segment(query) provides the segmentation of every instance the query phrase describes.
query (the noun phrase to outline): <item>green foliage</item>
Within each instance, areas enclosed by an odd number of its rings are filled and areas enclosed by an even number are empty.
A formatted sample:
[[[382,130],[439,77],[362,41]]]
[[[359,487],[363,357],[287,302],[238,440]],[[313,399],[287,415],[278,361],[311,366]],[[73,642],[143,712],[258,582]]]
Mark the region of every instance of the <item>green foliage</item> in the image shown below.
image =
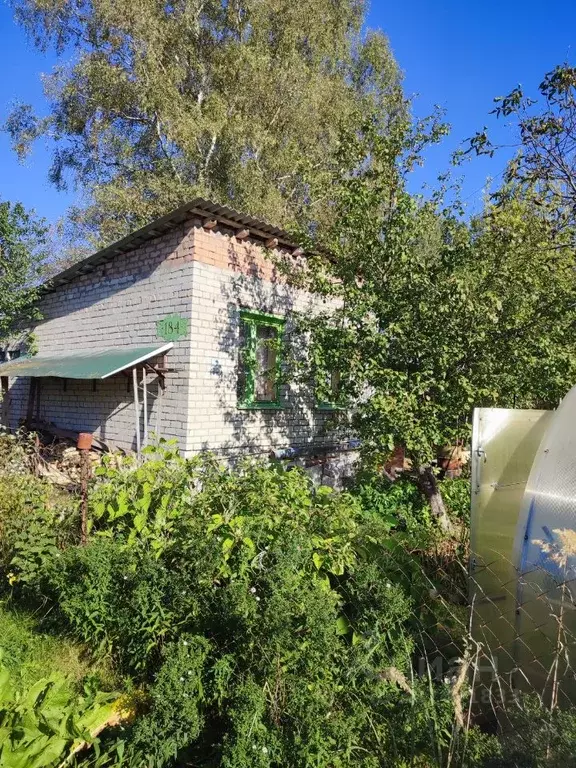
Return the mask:
[[[58,691],[51,728],[42,725],[44,741],[36,743],[36,730],[24,749],[27,761],[40,743],[46,755],[59,748],[70,701],[81,713],[85,702],[104,700],[92,691],[115,686],[108,666],[110,659],[135,695],[138,716],[129,724],[103,732],[95,750],[79,753],[72,763],[82,768],[112,766],[161,768],[185,763],[237,768],[316,765],[322,767],[431,765],[496,766],[517,748],[471,730],[455,730],[452,688],[427,669],[416,675],[415,660],[436,649],[435,642],[462,656],[466,622],[430,591],[455,597],[454,582],[446,579],[438,527],[422,514],[423,501],[411,484],[364,473],[350,494],[314,487],[300,471],[253,462],[228,470],[209,457],[190,461],[181,459],[170,443],[148,451],[148,463],[114,459],[105,464],[91,493],[91,533],[86,547],[60,535],[56,549],[43,556],[12,599],[49,601],[45,626],[70,632],[103,660],[97,665],[70,640],[46,636],[24,611],[3,610],[0,651],[4,650],[19,702],[49,669],[65,672],[69,681]],[[47,513],[47,488],[39,480],[26,495],[16,489],[12,506],[22,520]],[[15,489],[18,475],[28,478],[26,451],[0,442],[0,458]],[[465,517],[466,479],[441,483],[454,521]],[[80,722],[67,716],[65,737],[80,733]],[[89,687],[77,699],[78,684],[87,678]]]
[[[470,488],[469,481],[463,478],[440,481],[439,490],[446,498],[448,512],[453,525],[453,536],[448,538],[436,523],[424,498],[412,481],[405,477],[392,482],[381,474],[365,471],[360,473],[352,490],[361,502],[368,527],[371,521],[384,521],[385,527],[391,531],[383,543],[390,556],[377,562],[382,581],[390,588],[394,585],[403,589],[411,598],[413,607],[408,622],[411,634],[421,640],[420,651],[435,658],[438,646],[451,645],[461,655],[465,654],[467,617],[467,572],[464,566],[468,556],[467,524]],[[374,533],[380,540],[383,533]]]
[[[576,715],[572,709],[556,709],[552,711],[544,707],[537,697],[526,695],[520,697],[515,706],[508,711],[509,718],[503,729],[499,746],[484,764],[488,768],[510,768],[518,766],[525,768],[545,768],[559,766],[571,768],[576,765]]]
[[[552,220],[554,226],[549,228],[549,238],[558,249],[573,249],[575,240],[576,166],[576,148],[572,128],[576,114],[576,68],[565,62],[545,74],[535,98],[526,94],[522,86],[515,87],[508,95],[493,99],[496,105],[492,112],[498,119],[504,118],[510,127],[517,153],[507,166],[502,187],[494,191],[492,199],[498,207],[504,207],[521,191],[531,202],[531,215],[540,221]],[[491,142],[489,130],[485,128],[468,140],[468,149],[460,155],[471,153],[493,156],[501,147]],[[508,140],[505,147],[511,147]]]
[[[18,107],[7,122],[16,149],[22,156],[38,136],[56,137],[50,180],[63,187],[70,176],[93,198],[87,209],[74,211],[71,218],[85,235],[108,242],[196,196],[209,197],[282,224],[293,220],[308,191],[300,166],[306,161],[318,176],[333,162],[332,152],[340,123],[354,123],[357,112],[378,111],[383,129],[404,110],[397,67],[385,37],[377,31],[364,35],[365,4],[348,0],[335,5],[325,0],[307,0],[297,3],[247,0],[233,6],[215,0],[164,5],[147,0],[137,8],[128,0],[96,0],[88,5],[37,0],[15,0],[16,16],[41,50],[54,47],[57,53],[75,54],[69,66],[60,66],[45,80],[52,112],[46,117],[35,116],[28,104]]]
[[[159,671],[150,690],[150,710],[135,723],[127,757],[133,760],[146,760],[146,765],[152,768],[165,765],[175,758],[181,751],[197,740],[204,726],[203,706],[205,699],[203,683],[206,674],[205,665],[209,646],[205,638],[182,635],[177,642],[166,647]],[[160,740],[157,734],[164,734]]]
[[[77,501],[64,492],[60,492],[36,477],[30,472],[20,473],[16,471],[0,475],[0,576],[4,581],[3,586],[19,584],[25,585],[35,581],[45,564],[60,556],[60,549],[77,540],[79,525]]]
[[[10,433],[0,429],[0,477],[8,476],[13,477],[30,472],[33,466],[34,444],[34,439],[33,435],[24,432]]]
[[[302,329],[310,334],[311,350],[302,375],[324,381],[331,372],[339,372],[342,402],[348,406],[354,428],[366,453],[383,458],[401,444],[417,470],[436,458],[437,449],[469,438],[472,407],[484,406],[553,408],[576,379],[576,328],[571,319],[576,293],[573,253],[568,234],[556,236],[553,216],[537,216],[532,199],[520,190],[500,208],[489,207],[479,219],[466,223],[458,206],[447,207],[440,193],[426,203],[406,193],[405,168],[419,152],[420,139],[407,132],[382,136],[368,119],[362,131],[342,138],[339,171],[311,193],[311,200],[330,196],[336,214],[327,227],[319,224],[303,233],[302,240],[317,256],[308,260],[309,269],[293,276],[309,288],[336,302],[329,302],[319,317],[301,319]]]
[[[381,474],[368,472],[364,472],[357,477],[353,491],[360,501],[364,510],[369,514],[389,523],[390,527],[411,532],[432,529],[432,522],[429,510],[416,486],[406,478],[393,482]]]
[[[462,478],[449,479],[442,481],[440,485],[442,496],[452,518],[457,520],[464,525],[467,530],[469,526],[470,516],[471,486],[469,478],[461,477]]]
[[[8,670],[0,657],[0,767],[5,768],[48,768],[60,765],[76,745],[83,742],[92,743],[91,729],[105,721],[112,711],[110,703],[114,696],[87,689],[82,695],[74,694],[66,679],[56,674],[41,680],[23,692],[13,687]]]
[[[115,681],[109,668],[102,663],[96,663],[87,652],[85,647],[79,645],[68,638],[54,636],[42,628],[38,613],[34,616],[24,608],[18,607],[14,601],[0,603],[0,623],[2,630],[0,634],[0,651],[4,664],[11,676],[12,686],[19,690],[25,690],[46,676],[48,670],[66,677],[74,685],[89,679],[98,679],[100,686],[109,689],[114,687]]]
[[[47,225],[44,220],[36,218],[33,212],[26,211],[20,203],[0,202],[0,340],[4,340],[16,331],[21,331],[29,320],[38,319],[38,312],[34,305],[38,292],[38,286],[46,258]]]
[[[105,457],[103,467],[96,469],[96,475],[106,480],[94,487],[91,499],[93,513],[91,524],[97,536],[111,537],[115,536],[125,539],[126,547],[138,546],[150,549],[158,558],[171,544],[176,523],[190,505],[193,488],[193,480],[189,471],[194,465],[180,459],[175,441],[161,442],[161,451],[151,446],[143,451],[147,460],[142,464],[131,458],[123,459],[119,467],[116,457]]]
[[[7,525],[7,538],[10,542],[12,549],[12,556],[9,563],[11,570],[8,576],[9,583],[13,584],[17,582],[27,583],[34,582],[45,563],[59,556],[55,526],[57,514],[53,509],[49,511],[42,505],[37,507],[30,506],[27,510],[28,514],[17,521],[17,525]]]
[[[364,470],[356,477],[352,492],[359,500],[367,515],[375,517],[383,523],[388,523],[391,529],[404,534],[404,540],[410,541],[410,546],[424,548],[435,542],[443,541],[446,537],[433,520],[429,506],[419,490],[410,478],[404,476],[392,482],[381,473]],[[468,524],[470,503],[470,481],[464,478],[440,481],[438,487],[446,505],[450,519],[460,527]]]
[[[179,598],[178,591],[182,592],[182,585],[177,574],[171,574],[166,567],[148,554],[140,555],[113,541],[97,540],[84,547],[69,548],[58,558],[53,560],[44,570],[41,588],[49,595],[57,596],[57,608],[80,639],[102,654],[113,653],[121,670],[137,671],[146,668],[165,640],[174,634],[185,613],[185,601]],[[181,611],[175,615],[177,606]]]
[[[34,470],[38,457],[36,452],[34,435],[0,433],[0,591],[17,584],[17,589],[35,581],[44,565],[58,556],[61,550],[78,539],[79,528],[78,501],[74,496],[53,486],[37,476]]]
[[[419,586],[409,579],[399,580],[396,554],[388,545],[394,514],[364,510],[357,496],[314,487],[299,470],[286,471],[279,465],[246,464],[234,470],[222,468],[213,460],[184,461],[168,446],[151,456],[150,467],[127,463],[105,467],[92,496],[92,533],[87,547],[72,546],[44,570],[39,589],[54,601],[53,613],[82,640],[109,655],[146,690],[146,708],[124,735],[127,765],[141,766],[144,754],[155,768],[180,762],[235,768],[258,766],[375,766],[407,764],[415,755],[426,765],[456,746],[451,735],[453,712],[448,685],[434,680],[432,700],[429,681],[414,679],[411,662],[418,648],[412,625]],[[160,516],[168,528],[155,525]]]

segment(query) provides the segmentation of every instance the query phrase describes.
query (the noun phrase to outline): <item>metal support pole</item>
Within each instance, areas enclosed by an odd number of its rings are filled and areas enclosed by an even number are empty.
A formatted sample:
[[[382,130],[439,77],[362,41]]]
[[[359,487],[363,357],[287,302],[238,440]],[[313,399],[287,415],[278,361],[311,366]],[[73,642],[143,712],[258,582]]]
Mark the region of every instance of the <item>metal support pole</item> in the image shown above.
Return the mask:
[[[26,416],[26,425],[29,429],[32,422],[34,414],[34,406],[37,388],[37,382],[36,378],[32,377],[29,380],[29,388],[27,409]]]
[[[155,408],[156,406],[156,428],[155,426],[156,439],[159,440],[161,436],[161,424],[162,402],[164,391],[161,378],[158,376],[158,383]]]
[[[133,379],[133,388],[134,408],[135,418],[136,440],[137,457],[140,458],[141,452],[141,445],[140,422],[139,406],[138,385],[137,371],[135,367],[132,369]]]
[[[147,380],[147,372],[145,367],[143,367],[142,372],[143,401],[143,410],[144,414],[143,419],[143,447],[146,447],[148,444],[148,403]]]
[[[77,447],[80,454],[81,494],[81,544],[86,546],[88,531],[88,488],[91,472],[90,451],[92,444],[92,435],[89,433],[80,433],[78,437]]]
[[[42,378],[38,378],[36,381],[36,398],[35,402],[36,420],[37,423],[40,422],[40,398],[42,386]]]

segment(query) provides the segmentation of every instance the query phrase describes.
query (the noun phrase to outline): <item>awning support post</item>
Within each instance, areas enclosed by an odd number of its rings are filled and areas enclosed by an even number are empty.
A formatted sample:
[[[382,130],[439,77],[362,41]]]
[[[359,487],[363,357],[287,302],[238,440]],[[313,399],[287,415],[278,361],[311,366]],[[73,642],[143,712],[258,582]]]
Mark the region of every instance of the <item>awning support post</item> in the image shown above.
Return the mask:
[[[143,424],[143,447],[147,447],[148,443],[148,403],[147,380],[147,372],[145,367],[143,367],[142,372],[143,401],[143,409],[144,413]]]
[[[133,388],[134,408],[135,418],[136,440],[136,445],[137,457],[140,458],[141,454],[141,445],[140,422],[139,406],[138,385],[137,369],[135,367],[132,369],[133,381]]]
[[[164,388],[162,379],[159,375],[158,379],[158,383],[156,401],[156,426],[155,431],[156,435],[156,439],[159,440],[161,436],[161,425],[162,403],[163,398],[164,394]]]

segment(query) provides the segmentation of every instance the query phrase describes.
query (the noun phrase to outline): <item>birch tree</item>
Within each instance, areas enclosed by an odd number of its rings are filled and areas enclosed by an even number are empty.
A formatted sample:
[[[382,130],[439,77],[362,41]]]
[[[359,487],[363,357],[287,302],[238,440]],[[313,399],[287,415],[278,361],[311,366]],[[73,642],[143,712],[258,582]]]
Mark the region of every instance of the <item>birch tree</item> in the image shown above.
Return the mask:
[[[319,175],[331,164],[339,130],[365,111],[377,112],[382,132],[405,110],[398,69],[384,34],[363,31],[366,10],[363,0],[232,0],[178,0],[168,3],[151,0],[13,0],[16,17],[41,50],[55,49],[62,63],[44,79],[50,108],[47,116],[36,116],[30,105],[19,104],[6,123],[17,152],[24,157],[37,138],[47,138],[54,152],[50,178],[57,187],[75,184],[84,191],[84,202],[70,213],[78,232],[98,244],[111,240],[199,194],[285,226],[293,221],[309,191],[300,170],[303,161]]]

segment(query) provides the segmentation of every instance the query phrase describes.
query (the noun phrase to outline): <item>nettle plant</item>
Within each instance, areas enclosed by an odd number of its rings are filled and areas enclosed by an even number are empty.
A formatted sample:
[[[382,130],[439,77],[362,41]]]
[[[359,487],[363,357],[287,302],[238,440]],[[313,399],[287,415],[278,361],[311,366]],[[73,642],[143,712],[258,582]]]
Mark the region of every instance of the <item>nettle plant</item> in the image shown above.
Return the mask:
[[[103,465],[96,470],[96,476],[102,481],[93,486],[90,499],[91,515],[89,527],[95,536],[122,539],[127,547],[137,546],[151,549],[158,558],[171,543],[177,522],[186,510],[190,509],[192,495],[199,478],[194,469],[199,466],[198,462],[183,460],[179,454],[176,441],[161,440],[157,447],[151,446],[143,450],[145,461],[140,462],[133,458],[105,457]]]

